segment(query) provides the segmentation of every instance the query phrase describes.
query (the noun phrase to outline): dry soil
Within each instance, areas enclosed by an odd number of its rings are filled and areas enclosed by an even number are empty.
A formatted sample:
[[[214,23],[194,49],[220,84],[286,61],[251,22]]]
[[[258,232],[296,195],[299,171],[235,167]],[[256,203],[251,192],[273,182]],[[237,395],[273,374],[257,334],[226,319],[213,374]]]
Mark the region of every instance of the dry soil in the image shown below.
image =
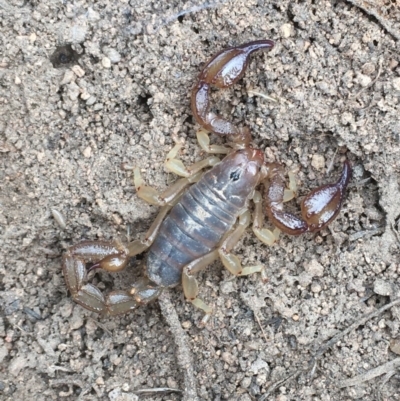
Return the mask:
[[[400,400],[399,362],[400,346],[400,305],[378,310],[399,298],[400,144],[400,5],[398,0],[353,1],[321,0],[238,0],[211,2],[130,0],[93,2],[0,0],[0,307],[0,400],[172,400],[314,400]],[[299,195],[287,208],[296,211],[303,196],[315,186],[335,180],[346,157],[355,170],[343,209],[335,222],[318,234],[295,237],[283,236],[272,248],[261,244],[249,230],[234,250],[245,264],[263,263],[270,281],[263,283],[258,275],[234,279],[216,262],[200,275],[201,297],[216,310],[205,328],[199,328],[201,313],[184,301],[181,288],[170,291],[167,298],[127,315],[104,319],[75,304],[66,289],[61,270],[61,256],[67,248],[83,239],[119,239],[125,242],[142,236],[158,211],[137,198],[132,180],[132,166],[140,166],[147,183],[161,190],[176,179],[163,168],[165,157],[178,138],[185,142],[181,158],[187,165],[204,157],[196,141],[196,127],[189,106],[189,92],[204,62],[222,48],[266,37],[277,42],[272,52],[255,54],[244,78],[230,90],[213,92],[213,105],[229,119],[252,128],[255,145],[264,151],[269,161],[278,161],[298,171]],[[140,258],[125,271],[114,276],[99,272],[94,279],[103,291],[126,286],[140,275]],[[321,348],[333,337],[355,323],[332,347]],[[175,316],[180,320],[174,327],[170,320]],[[360,320],[373,311],[376,317]]]

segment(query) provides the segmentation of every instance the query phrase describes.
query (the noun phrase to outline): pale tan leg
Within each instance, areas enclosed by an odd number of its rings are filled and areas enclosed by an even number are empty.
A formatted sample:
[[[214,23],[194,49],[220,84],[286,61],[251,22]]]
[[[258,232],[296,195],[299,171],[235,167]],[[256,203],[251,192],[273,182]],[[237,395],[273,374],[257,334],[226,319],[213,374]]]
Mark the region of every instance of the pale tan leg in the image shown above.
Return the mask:
[[[190,176],[178,180],[162,192],[160,193],[152,187],[145,185],[138,167],[134,168],[134,184],[137,191],[137,195],[143,200],[150,204],[158,206],[162,206],[173,203],[176,198],[180,196],[184,189],[191,184],[199,180],[201,176],[201,172],[192,173]]]
[[[218,250],[215,250],[193,261],[187,265],[183,268],[182,277],[182,284],[184,292],[186,299],[190,302],[196,307],[202,310],[205,314],[201,322],[201,325],[205,325],[207,322],[212,312],[212,308],[206,304],[202,300],[197,297],[199,292],[197,279],[192,275],[205,268],[210,264],[218,258]]]
[[[262,272],[263,265],[250,266],[242,268],[240,261],[236,256],[230,253],[231,249],[234,247],[245,230],[250,223],[250,212],[246,210],[239,218],[239,224],[225,239],[219,249],[217,249],[199,258],[185,266],[182,273],[182,283],[185,296],[194,306],[206,313],[201,322],[201,325],[206,324],[213,310],[198,297],[199,290],[197,279],[192,275],[205,268],[219,257],[224,265],[232,274],[239,275],[248,275],[257,272]]]
[[[262,265],[258,265],[252,266],[242,267],[241,263],[237,256],[231,253],[230,252],[237,243],[250,223],[251,219],[250,211],[246,210],[243,214],[239,216],[239,222],[237,226],[227,237],[222,243],[218,250],[219,256],[225,268],[233,274],[237,276],[242,276],[251,274],[262,271],[263,267]]]
[[[278,240],[281,231],[275,227],[273,231],[263,228],[264,218],[262,207],[262,197],[259,191],[255,191],[253,198],[255,205],[255,209],[253,221],[253,231],[259,240],[269,246],[274,244]],[[295,173],[291,170],[288,174],[289,178],[289,187],[284,190],[284,197],[283,201],[287,202],[293,199],[296,195],[297,190],[296,177]]]
[[[143,240],[135,240],[131,242],[127,245],[128,253],[129,257],[135,256],[143,252],[149,248],[154,241],[156,236],[165,217],[170,210],[174,205],[166,205],[161,208],[159,213],[147,232]]]
[[[293,171],[289,171],[288,175],[289,179],[289,186],[288,188],[284,190],[284,197],[283,202],[287,202],[291,200],[296,196],[297,190],[296,176],[294,172]]]
[[[131,257],[141,253],[151,246],[165,217],[173,206],[176,204],[186,187],[199,180],[201,176],[201,172],[194,174],[190,177],[180,179],[165,190],[160,195],[154,188],[143,185],[143,181],[139,169],[135,167],[134,174],[134,181],[138,196],[147,202],[162,207],[159,213],[147,232],[144,239],[132,241],[127,247],[129,256]]]
[[[200,146],[206,153],[213,154],[227,154],[229,153],[233,150],[229,148],[221,145],[210,145],[210,140],[208,134],[209,132],[204,129],[200,129],[196,134],[198,142]]]
[[[279,237],[280,231],[277,227],[272,231],[260,227],[263,227],[264,220],[262,208],[262,197],[260,192],[256,191],[253,197],[253,201],[255,204],[255,208],[253,220],[253,231],[256,236],[259,240],[267,245],[273,245]]]
[[[221,160],[218,158],[213,156],[205,159],[194,164],[187,168],[184,165],[181,160],[179,160],[176,158],[180,149],[183,145],[178,143],[174,147],[168,154],[165,163],[165,169],[178,175],[184,177],[190,177],[207,167],[213,166]]]
[[[199,180],[201,176],[201,172],[194,174],[190,177],[180,179],[160,194],[152,187],[143,186],[143,181],[140,174],[140,171],[135,169],[135,184],[138,184],[137,188],[138,196],[150,203],[162,206],[161,210],[147,232],[144,239],[132,241],[127,247],[130,257],[134,256],[143,252],[150,247],[154,240],[165,217],[174,205],[176,204],[186,187]]]

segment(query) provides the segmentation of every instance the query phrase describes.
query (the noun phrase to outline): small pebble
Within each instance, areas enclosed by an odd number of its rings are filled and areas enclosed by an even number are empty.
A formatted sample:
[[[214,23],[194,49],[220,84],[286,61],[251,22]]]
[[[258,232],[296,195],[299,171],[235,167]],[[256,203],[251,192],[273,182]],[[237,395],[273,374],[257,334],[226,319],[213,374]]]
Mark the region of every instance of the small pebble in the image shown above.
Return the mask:
[[[234,365],[235,361],[236,358],[230,353],[228,352],[223,352],[221,356],[222,360],[225,362],[229,365]]]
[[[121,225],[123,221],[121,217],[117,214],[116,213],[112,215],[112,217],[114,221],[117,225]]]
[[[367,63],[362,66],[362,70],[363,74],[368,75],[370,75],[374,73],[375,71],[375,65],[372,63]]]
[[[235,286],[233,282],[234,281],[226,281],[220,283],[220,289],[223,294],[228,294],[236,291]]]
[[[84,157],[89,158],[91,157],[91,153],[92,151],[90,146],[89,146],[85,148],[83,152]]]
[[[352,114],[349,112],[344,112],[341,117],[341,123],[344,125],[350,124],[354,122],[354,118]]]
[[[109,58],[110,62],[114,64],[119,62],[121,59],[121,55],[115,49],[111,48],[108,48],[103,50],[107,57]]]
[[[94,96],[90,96],[86,101],[86,104],[89,106],[93,105],[96,101],[98,99]]]
[[[111,60],[107,57],[103,57],[102,62],[103,67],[106,68],[110,68],[111,66]]]
[[[9,351],[6,346],[0,346],[0,363],[2,363],[4,359],[8,356]],[[0,393],[2,390],[2,382],[0,382]]]
[[[312,275],[313,277],[317,276],[318,277],[322,277],[324,272],[324,268],[323,267],[316,259],[312,259],[312,260],[304,264],[305,271]]]
[[[302,286],[304,288],[308,286],[308,285],[312,283],[312,275],[307,272],[301,272],[299,276],[298,275],[299,285]]]
[[[89,7],[86,14],[88,21],[92,21],[94,22],[100,20],[100,18],[101,18],[99,13],[91,8],[92,7]]]
[[[292,28],[290,24],[283,24],[280,28],[280,32],[282,37],[285,38],[289,38],[291,36],[291,32]]]
[[[393,78],[392,83],[393,86],[395,90],[399,90],[400,92],[400,77],[395,77],[397,78]]]
[[[76,100],[78,97],[80,93],[80,89],[78,85],[74,82],[72,82],[66,86],[68,87],[67,91],[68,95],[71,100]]]
[[[85,101],[89,99],[91,96],[87,91],[83,91],[85,92],[82,92],[81,96],[80,96],[82,100],[86,100]]]
[[[80,26],[76,24],[71,27],[69,31],[69,35],[67,37],[67,41],[71,43],[78,44],[84,42],[87,32],[87,28],[84,26]]]
[[[85,71],[78,65],[74,65],[71,69],[74,73],[75,75],[79,77],[83,77],[85,75]]]
[[[317,170],[320,171],[324,170],[325,164],[325,159],[323,155],[315,154],[312,157],[311,165]]]
[[[52,207],[51,212],[52,214],[54,219],[61,228],[64,229],[66,228],[66,222],[64,217],[57,209],[53,208]]]
[[[392,284],[381,279],[377,279],[374,283],[373,291],[377,294],[383,296],[388,296],[392,295],[393,291],[393,289]]]
[[[357,76],[357,80],[359,84],[363,87],[367,87],[371,83],[372,79],[368,76],[366,75],[360,74]]]
[[[191,328],[192,327],[192,323],[190,321],[186,321],[182,323],[182,328],[187,329]]]
[[[251,377],[244,377],[241,382],[241,387],[244,388],[248,388],[250,386],[251,382]]]
[[[74,308],[74,310],[72,316],[69,321],[69,325],[71,330],[76,330],[83,326],[84,323],[83,318],[79,309],[80,308]]]
[[[67,70],[65,73],[63,78],[61,82],[60,81],[60,85],[65,85],[70,83],[75,80],[76,77],[73,71],[71,70]]]
[[[391,338],[390,345],[390,350],[394,353],[400,355],[400,337],[392,339]]]
[[[317,293],[321,292],[322,288],[321,284],[318,281],[314,281],[311,285],[311,290],[313,293]]]
[[[270,368],[267,362],[260,358],[251,364],[249,371],[255,374],[256,376],[259,372],[259,371],[264,369],[269,375],[270,371]]]

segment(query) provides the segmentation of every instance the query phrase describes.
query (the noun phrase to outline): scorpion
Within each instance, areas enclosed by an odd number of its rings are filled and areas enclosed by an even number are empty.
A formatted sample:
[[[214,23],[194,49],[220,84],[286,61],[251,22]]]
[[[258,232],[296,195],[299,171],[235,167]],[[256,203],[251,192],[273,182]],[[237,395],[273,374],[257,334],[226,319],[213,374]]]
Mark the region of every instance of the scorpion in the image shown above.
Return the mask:
[[[345,161],[339,178],[336,183],[324,185],[313,190],[301,202],[301,218],[284,210],[283,203],[295,196],[296,184],[293,174],[289,173],[289,187],[286,188],[284,167],[277,162],[265,162],[263,151],[251,147],[250,128],[237,126],[210,110],[210,90],[213,86],[220,89],[231,87],[243,76],[249,63],[250,55],[257,50],[271,51],[275,43],[270,40],[258,40],[220,51],[207,62],[200,73],[191,95],[191,107],[195,120],[202,127],[196,134],[202,149],[211,156],[186,168],[177,156],[182,144],[176,144],[168,154],[165,164],[166,171],[173,172],[182,177],[161,193],[144,184],[139,168],[134,169],[134,182],[138,197],[151,204],[161,206],[160,211],[143,239],[135,240],[126,245],[118,241],[83,241],[70,247],[63,256],[63,271],[67,287],[76,302],[89,310],[110,316],[126,313],[155,300],[165,288],[175,287],[181,282],[186,300],[204,312],[203,325],[208,321],[213,309],[198,297],[199,289],[195,274],[219,258],[226,269],[235,276],[244,276],[263,271],[263,265],[243,266],[232,250],[246,229],[251,224],[250,199],[254,204],[252,229],[258,239],[268,245],[273,244],[281,231],[292,236],[309,232],[314,233],[327,226],[339,213],[351,175],[350,161]],[[115,290],[105,295],[94,285],[88,281],[88,272],[98,268],[117,273],[126,267],[131,258],[148,250],[144,276],[126,290]],[[230,146],[210,145],[209,133],[227,137]],[[268,219],[276,227],[273,231],[263,228],[263,201]],[[222,160],[212,155],[217,153],[227,154]],[[263,193],[256,189],[262,184]],[[201,173],[206,167],[211,167],[207,172]]]

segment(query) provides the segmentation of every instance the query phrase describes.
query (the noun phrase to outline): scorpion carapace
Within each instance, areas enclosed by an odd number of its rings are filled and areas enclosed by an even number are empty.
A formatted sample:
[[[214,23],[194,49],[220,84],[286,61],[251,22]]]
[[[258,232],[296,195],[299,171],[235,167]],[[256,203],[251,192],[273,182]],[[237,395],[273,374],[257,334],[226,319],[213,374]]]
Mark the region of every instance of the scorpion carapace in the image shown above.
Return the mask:
[[[213,310],[198,297],[199,289],[194,275],[219,257],[225,268],[233,274],[239,276],[263,271],[263,265],[243,267],[239,259],[231,251],[251,222],[249,207],[250,200],[254,203],[252,230],[264,244],[272,245],[278,237],[280,231],[293,235],[317,231],[327,226],[339,213],[351,174],[350,163],[346,161],[338,181],[315,189],[305,197],[301,205],[302,219],[284,210],[284,202],[293,198],[296,188],[294,176],[289,172],[289,189],[285,186],[284,168],[281,164],[265,162],[263,152],[250,146],[251,137],[249,128],[240,128],[210,110],[210,87],[227,88],[234,84],[243,76],[249,61],[250,54],[257,50],[270,50],[274,44],[269,40],[259,40],[221,51],[205,65],[192,92],[191,106],[196,120],[202,128],[197,134],[200,145],[207,153],[228,153],[222,162],[213,155],[186,168],[177,157],[181,144],[177,145],[168,153],[165,168],[183,177],[161,193],[143,184],[139,168],[134,169],[134,181],[138,196],[148,202],[161,207],[159,214],[142,240],[136,240],[126,245],[117,242],[97,241],[84,241],[69,248],[64,256],[63,269],[66,283],[75,301],[90,310],[108,315],[114,315],[128,312],[157,298],[164,288],[182,284],[186,298],[205,313],[204,323]],[[88,282],[88,271],[99,268],[112,272],[120,271],[125,268],[130,258],[148,249],[144,278],[126,290],[113,291],[105,296],[92,284]],[[229,137],[231,147],[210,144],[208,132]],[[268,219],[276,228],[271,232],[263,227],[263,201]],[[262,194],[256,188],[261,185],[264,189]],[[202,169],[212,167],[203,174]]]

